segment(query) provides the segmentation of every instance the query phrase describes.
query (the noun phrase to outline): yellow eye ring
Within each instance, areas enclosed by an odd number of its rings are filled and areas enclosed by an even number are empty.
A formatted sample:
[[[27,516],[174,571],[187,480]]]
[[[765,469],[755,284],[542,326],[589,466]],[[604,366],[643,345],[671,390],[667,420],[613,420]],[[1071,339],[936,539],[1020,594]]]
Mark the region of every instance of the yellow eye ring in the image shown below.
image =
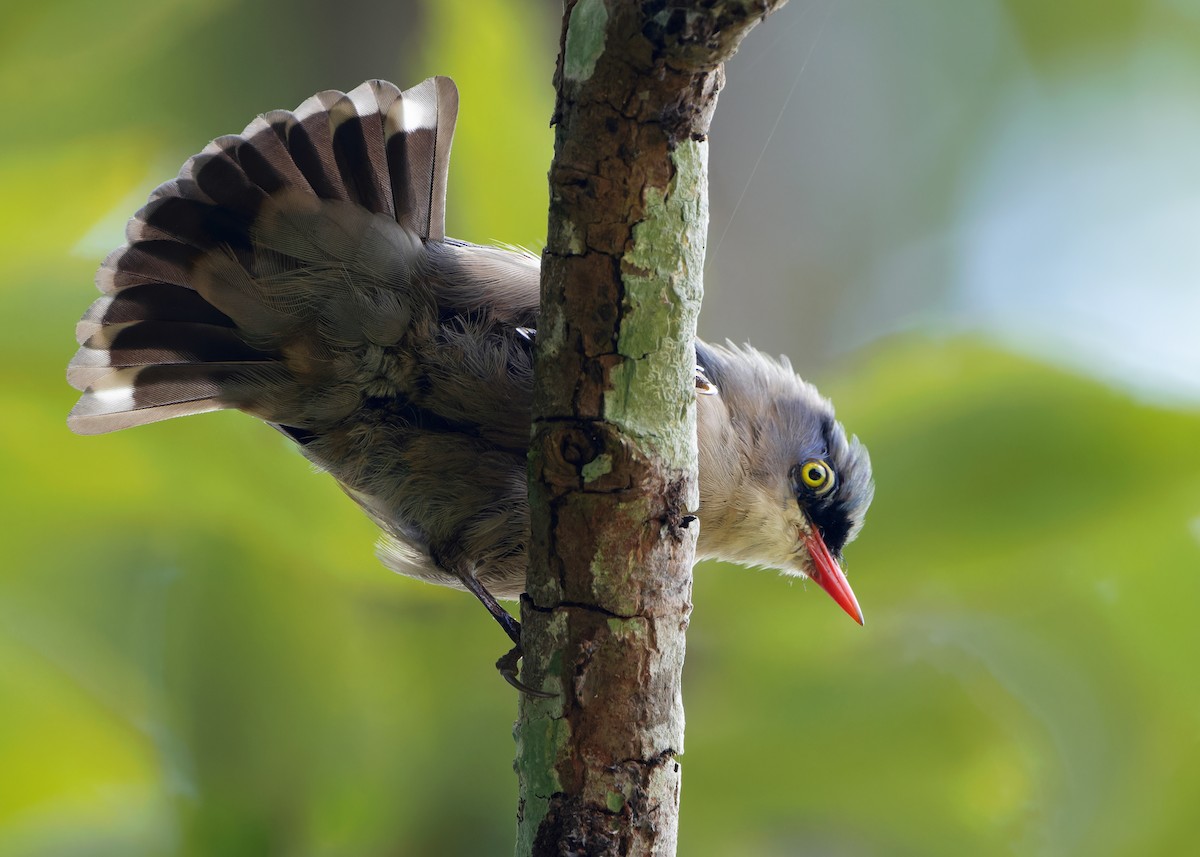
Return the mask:
[[[825,461],[813,459],[807,461],[800,465],[799,474],[801,484],[810,491],[819,495],[824,494],[831,490],[834,484],[834,474],[832,469]]]

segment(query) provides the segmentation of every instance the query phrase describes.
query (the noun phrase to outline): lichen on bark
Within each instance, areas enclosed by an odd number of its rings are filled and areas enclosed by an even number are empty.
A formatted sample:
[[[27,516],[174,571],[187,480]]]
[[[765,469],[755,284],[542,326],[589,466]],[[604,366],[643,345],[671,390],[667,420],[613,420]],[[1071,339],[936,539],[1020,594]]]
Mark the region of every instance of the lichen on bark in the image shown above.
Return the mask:
[[[597,61],[604,48],[608,13],[604,0],[580,0],[572,10],[564,51],[563,67],[564,75],[574,80],[586,80],[593,72]]]
[[[675,171],[666,189],[646,188],[644,218],[633,227],[633,242],[621,260],[624,301],[617,351],[626,358],[611,373],[612,388],[604,395],[604,416],[648,444],[655,446],[663,457],[679,468],[695,468],[694,414],[683,413],[694,408],[694,392],[689,385],[680,390],[677,373],[680,363],[694,360],[693,340],[701,302],[703,262],[708,223],[707,188],[707,142],[686,139],[669,154]],[[677,410],[692,429],[683,431],[664,431],[663,410]],[[698,495],[686,498],[691,509],[698,503]]]

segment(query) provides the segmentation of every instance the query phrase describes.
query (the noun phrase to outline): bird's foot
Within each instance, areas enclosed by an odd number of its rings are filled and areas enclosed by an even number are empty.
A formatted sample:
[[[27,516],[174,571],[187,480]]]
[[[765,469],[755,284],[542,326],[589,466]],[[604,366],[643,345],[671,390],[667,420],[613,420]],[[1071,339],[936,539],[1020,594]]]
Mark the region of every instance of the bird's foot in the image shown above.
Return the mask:
[[[558,695],[531,688],[520,681],[518,677],[518,663],[523,656],[523,650],[518,642],[511,650],[504,655],[495,663],[500,674],[508,684],[520,692],[535,698],[553,698]]]
[[[466,589],[476,596],[513,642],[514,647],[495,663],[500,674],[508,684],[520,692],[536,698],[553,698],[558,695],[530,688],[518,679],[518,664],[522,657],[520,625],[499,603],[469,568],[456,573]]]

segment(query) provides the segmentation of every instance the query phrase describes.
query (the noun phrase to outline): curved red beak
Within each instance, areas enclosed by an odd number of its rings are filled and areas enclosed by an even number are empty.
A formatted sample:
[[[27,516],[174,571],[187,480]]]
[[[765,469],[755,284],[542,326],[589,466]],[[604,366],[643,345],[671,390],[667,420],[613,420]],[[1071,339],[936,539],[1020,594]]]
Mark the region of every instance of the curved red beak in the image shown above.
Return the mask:
[[[812,561],[813,569],[810,575],[811,579],[824,590],[860,625],[864,625],[863,615],[856,598],[844,574],[826,546],[817,528],[813,527],[805,537],[805,544]]]

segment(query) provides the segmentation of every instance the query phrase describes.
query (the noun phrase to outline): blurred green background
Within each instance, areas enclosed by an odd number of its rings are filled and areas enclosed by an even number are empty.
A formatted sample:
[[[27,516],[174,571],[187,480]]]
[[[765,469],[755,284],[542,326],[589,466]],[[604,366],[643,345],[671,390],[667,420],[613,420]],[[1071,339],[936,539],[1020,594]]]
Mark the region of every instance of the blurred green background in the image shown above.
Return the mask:
[[[681,855],[1147,855],[1192,853],[1200,823],[1200,239],[1200,2],[1123,0],[795,1],[751,36],[731,65],[712,133],[712,232],[703,334],[791,354],[872,450],[878,498],[847,563],[869,622],[859,629],[814,588],[731,567],[698,567],[687,666]],[[91,274],[147,193],[215,135],[238,131],[256,113],[379,75],[407,86],[434,72],[453,75],[463,91],[448,214],[451,235],[541,246],[559,5],[521,0],[238,2],[234,0],[53,0],[0,11],[0,315],[6,323],[0,363],[0,855],[481,855],[510,853],[516,807],[510,731],[517,699],[490,666],[506,642],[472,599],[388,574],[372,557],[373,526],[274,432],[236,413],[213,414],[99,438],[72,437],[63,422],[75,396],[63,379],[75,321],[92,299]]]

